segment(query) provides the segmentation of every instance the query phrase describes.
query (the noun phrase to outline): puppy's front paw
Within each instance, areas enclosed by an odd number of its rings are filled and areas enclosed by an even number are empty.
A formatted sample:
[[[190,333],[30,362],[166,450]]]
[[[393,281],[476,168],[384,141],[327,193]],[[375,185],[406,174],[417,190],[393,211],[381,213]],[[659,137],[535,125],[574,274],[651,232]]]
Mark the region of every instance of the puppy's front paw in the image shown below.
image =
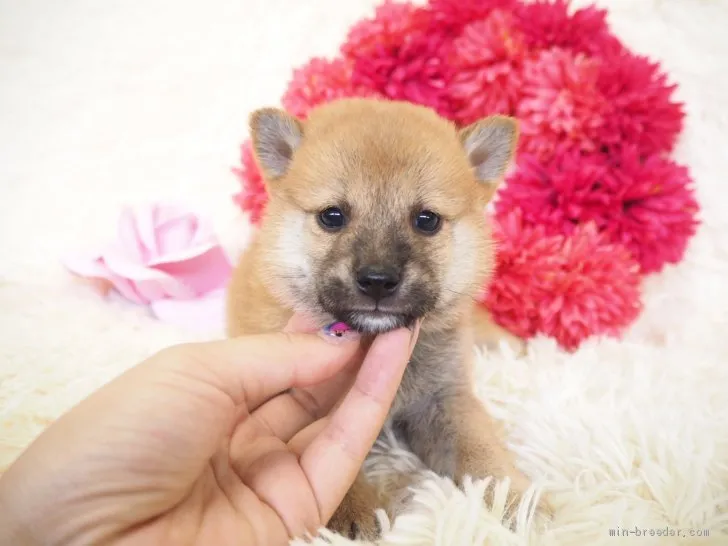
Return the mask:
[[[375,512],[379,506],[379,499],[374,487],[360,478],[353,485],[327,524],[328,529],[352,540],[375,540],[381,536],[381,530]]]
[[[509,521],[514,530],[516,526],[516,515],[528,489],[531,487],[531,481],[518,471],[516,469],[510,476],[510,485],[507,498],[505,513],[505,519]],[[536,513],[549,520],[553,515],[553,510],[546,495],[541,495],[536,504]],[[486,493],[486,502],[491,502],[493,498]]]

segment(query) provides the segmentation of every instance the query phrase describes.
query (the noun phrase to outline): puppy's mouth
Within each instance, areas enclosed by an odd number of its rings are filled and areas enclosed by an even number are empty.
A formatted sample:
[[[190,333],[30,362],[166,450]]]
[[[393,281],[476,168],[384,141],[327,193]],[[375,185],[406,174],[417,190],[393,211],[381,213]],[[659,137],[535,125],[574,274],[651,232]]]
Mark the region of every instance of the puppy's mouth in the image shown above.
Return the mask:
[[[342,281],[325,283],[318,292],[318,306],[328,317],[344,323],[353,330],[364,335],[376,335],[401,328],[413,328],[416,321],[435,309],[436,300],[430,287],[424,283],[411,283],[404,291],[400,290],[387,296],[374,298],[353,291]]]
[[[375,335],[383,333],[403,327],[412,328],[417,318],[409,314],[375,309],[373,310],[347,310],[335,313],[336,319],[347,324],[350,328],[364,335]]]

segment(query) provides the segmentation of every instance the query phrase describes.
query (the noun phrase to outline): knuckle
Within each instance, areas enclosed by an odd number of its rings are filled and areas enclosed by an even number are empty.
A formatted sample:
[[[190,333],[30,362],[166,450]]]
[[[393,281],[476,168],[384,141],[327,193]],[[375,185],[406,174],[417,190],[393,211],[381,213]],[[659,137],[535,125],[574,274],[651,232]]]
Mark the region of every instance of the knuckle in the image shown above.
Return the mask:
[[[374,387],[370,382],[358,380],[354,384],[352,388],[358,395],[374,404],[380,408],[387,408],[390,404]]]
[[[292,388],[289,392],[290,396],[299,407],[313,420],[317,420],[323,417],[324,412],[316,397],[305,389],[298,389]]]
[[[323,433],[327,442],[339,446],[344,454],[355,461],[358,457],[358,453],[352,441],[352,435],[348,429],[343,425],[339,419],[333,418],[328,423]]]

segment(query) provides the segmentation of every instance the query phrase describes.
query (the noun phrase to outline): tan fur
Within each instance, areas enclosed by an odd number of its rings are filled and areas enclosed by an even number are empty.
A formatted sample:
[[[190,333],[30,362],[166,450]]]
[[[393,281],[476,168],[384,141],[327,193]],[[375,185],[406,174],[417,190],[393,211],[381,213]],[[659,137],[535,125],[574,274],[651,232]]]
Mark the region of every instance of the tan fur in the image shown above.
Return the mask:
[[[515,150],[517,136],[512,119],[490,117],[459,132],[453,125],[426,108],[399,102],[346,99],[315,109],[304,123],[274,109],[263,109],[251,116],[251,132],[256,155],[267,182],[270,198],[261,227],[236,269],[228,294],[228,334],[234,336],[281,329],[296,309],[316,316],[324,325],[335,317],[321,302],[331,288],[348,283],[358,260],[395,260],[398,248],[410,255],[398,302],[403,306],[429,302],[422,321],[420,336],[389,416],[394,429],[430,469],[460,482],[464,476],[510,478],[516,495],[528,487],[529,481],[516,467],[499,430],[473,393],[472,346],[476,340],[492,345],[503,339],[520,351],[523,342],[500,329],[474,303],[474,297],[493,272],[493,247],[484,209]],[[361,475],[329,523],[330,528],[348,535],[354,524],[361,537],[372,538],[377,532],[373,511],[383,502]],[[322,209],[343,203],[351,222],[337,234],[324,232],[315,217]],[[418,208],[435,210],[444,220],[441,231],[432,236],[415,233],[410,220]],[[357,306],[366,302],[347,286],[338,298]]]
[[[380,533],[375,511],[388,501],[360,472],[344,500],[339,506],[328,522],[328,528],[352,539],[360,538],[373,539]]]
[[[505,343],[516,355],[521,356],[525,354],[526,346],[523,340],[506,330],[495,322],[489,311],[482,306],[479,305],[474,307],[471,322],[474,333],[474,341],[476,345],[492,348],[498,348],[501,343]]]

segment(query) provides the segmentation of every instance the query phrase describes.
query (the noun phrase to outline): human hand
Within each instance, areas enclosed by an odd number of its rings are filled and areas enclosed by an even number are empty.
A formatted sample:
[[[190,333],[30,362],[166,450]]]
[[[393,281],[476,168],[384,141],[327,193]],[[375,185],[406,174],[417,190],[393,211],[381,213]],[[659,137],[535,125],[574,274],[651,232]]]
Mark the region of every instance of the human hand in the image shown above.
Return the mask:
[[[184,345],[163,350],[100,389],[47,428],[0,479],[0,545],[79,545],[152,546],[285,544],[293,537],[316,532],[332,515],[357,474],[386,417],[418,333],[402,329],[378,336],[367,350],[356,337],[340,340],[312,334],[303,320],[294,317],[284,333],[253,336],[216,342]]]

